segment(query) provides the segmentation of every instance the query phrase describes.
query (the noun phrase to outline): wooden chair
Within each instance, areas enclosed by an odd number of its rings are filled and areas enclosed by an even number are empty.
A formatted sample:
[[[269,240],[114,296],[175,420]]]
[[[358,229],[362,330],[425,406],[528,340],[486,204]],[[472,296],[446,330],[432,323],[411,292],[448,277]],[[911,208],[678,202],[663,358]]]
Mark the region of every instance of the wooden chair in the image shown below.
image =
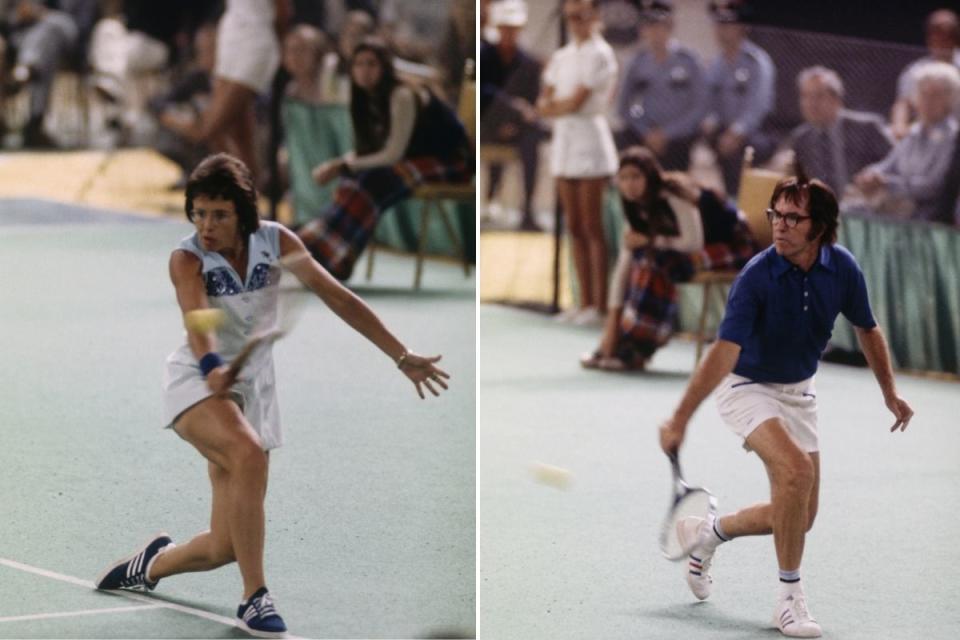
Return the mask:
[[[475,185],[472,181],[468,183],[425,183],[416,188],[410,198],[422,201],[413,289],[420,290],[430,218],[434,211],[438,216],[452,245],[462,261],[465,277],[469,277],[471,269],[463,244],[455,228],[455,221],[452,214],[442,206],[444,201],[461,202],[475,204]],[[458,114],[466,129],[471,145],[471,149],[475,148],[476,132],[475,79],[472,60],[467,60],[467,66],[458,101]],[[372,278],[375,249],[375,243],[369,244],[366,274],[367,281]]]
[[[745,150],[740,179],[738,198],[738,208],[744,213],[746,221],[758,244],[762,249],[768,247],[772,241],[772,231],[766,216],[769,200],[777,183],[784,175],[768,170],[752,168],[754,149],[748,146]],[[702,285],[702,297],[700,314],[697,331],[695,335],[696,345],[695,365],[700,360],[704,344],[708,338],[706,326],[712,292],[716,290],[722,293],[731,286],[739,271],[731,269],[723,270],[702,270],[695,274],[690,282]]]

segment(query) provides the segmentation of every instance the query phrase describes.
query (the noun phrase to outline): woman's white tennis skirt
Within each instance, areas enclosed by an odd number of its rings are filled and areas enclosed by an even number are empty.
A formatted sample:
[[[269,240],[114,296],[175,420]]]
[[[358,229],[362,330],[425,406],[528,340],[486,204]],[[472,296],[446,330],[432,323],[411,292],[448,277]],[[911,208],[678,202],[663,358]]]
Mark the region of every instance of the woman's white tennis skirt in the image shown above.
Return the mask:
[[[254,377],[241,377],[232,388],[232,397],[238,403],[245,418],[261,439],[262,448],[266,451],[280,446],[283,440],[276,391],[274,372],[272,362],[258,369]],[[163,395],[165,427],[173,427],[177,419],[187,410],[212,395],[196,364],[190,364],[168,359],[165,366],[163,381]]]
[[[744,440],[744,448],[750,450],[745,440],[760,424],[772,418],[780,418],[785,425],[789,434],[797,445],[805,452],[815,452],[819,450],[819,441],[817,427],[817,408],[814,378],[791,384],[759,383],[735,374],[728,374],[717,388],[716,402],[722,418],[733,431]]]

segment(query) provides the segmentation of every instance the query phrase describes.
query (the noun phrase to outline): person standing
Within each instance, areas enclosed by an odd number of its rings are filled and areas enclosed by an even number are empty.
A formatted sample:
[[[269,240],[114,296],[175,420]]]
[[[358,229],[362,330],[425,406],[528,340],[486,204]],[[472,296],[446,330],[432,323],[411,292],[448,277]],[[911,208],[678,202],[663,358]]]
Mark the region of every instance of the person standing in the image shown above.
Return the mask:
[[[715,29],[720,52],[707,69],[707,78],[713,110],[704,121],[702,129],[717,157],[727,195],[735,196],[738,190],[744,148],[749,145],[755,149],[757,162],[764,162],[773,151],[773,144],[763,132],[762,127],[774,104],[775,68],[769,55],[761,48],[747,39],[747,28],[744,22],[746,10],[740,0],[720,0],[710,3],[710,13],[716,24]]]
[[[787,177],[777,183],[767,212],[773,229],[773,245],[753,258],[741,272],[732,286],[717,340],[692,376],[675,412],[660,427],[660,446],[667,455],[675,455],[684,441],[689,420],[705,398],[717,388],[716,404],[724,421],[743,442],[745,449],[756,453],[765,466],[771,485],[771,500],[711,520],[688,516],[677,524],[681,545],[692,548],[686,579],[695,597],[706,600],[712,589],[711,565],[718,545],[741,536],[772,534],[779,568],[780,589],[773,622],[786,637],[819,637],[822,630],[808,609],[800,575],[806,533],[812,526],[818,509],[820,474],[817,404],[814,380],[820,356],[830,337],[837,315],[841,313],[854,325],[859,343],[879,384],[886,405],[896,419],[891,431],[905,430],[914,413],[897,392],[885,337],[872,314],[863,275],[851,252],[836,243],[838,204],[833,192],[819,179]]]
[[[634,145],[643,145],[653,151],[664,169],[684,171],[688,169],[691,146],[699,133],[699,125],[706,115],[708,92],[703,69],[696,54],[673,38],[674,19],[672,3],[666,0],[649,0],[643,3],[640,26],[641,48],[628,64],[619,94],[617,112],[624,125],[623,129],[618,135],[618,148],[622,149]]]
[[[564,0],[563,13],[571,40],[551,56],[544,73],[542,90],[536,106],[541,116],[555,119],[550,159],[571,240],[573,257],[580,296],[580,307],[563,313],[559,318],[582,324],[597,324],[606,312],[607,266],[607,251],[602,222],[603,195],[611,177],[617,170],[617,155],[610,127],[605,115],[617,78],[617,64],[612,48],[600,35],[597,0]]]

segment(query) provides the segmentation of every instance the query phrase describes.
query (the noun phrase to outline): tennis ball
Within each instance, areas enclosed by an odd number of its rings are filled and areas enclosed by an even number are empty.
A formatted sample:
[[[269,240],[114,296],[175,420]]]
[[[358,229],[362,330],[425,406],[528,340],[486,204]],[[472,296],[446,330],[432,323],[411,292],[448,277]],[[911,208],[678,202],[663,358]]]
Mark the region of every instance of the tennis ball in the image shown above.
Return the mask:
[[[184,325],[188,331],[196,333],[207,333],[216,331],[224,324],[225,316],[223,310],[209,308],[207,309],[199,309],[190,311],[184,314]]]
[[[555,466],[538,462],[532,464],[531,470],[535,480],[540,483],[558,489],[565,490],[570,487],[572,476],[570,470]]]

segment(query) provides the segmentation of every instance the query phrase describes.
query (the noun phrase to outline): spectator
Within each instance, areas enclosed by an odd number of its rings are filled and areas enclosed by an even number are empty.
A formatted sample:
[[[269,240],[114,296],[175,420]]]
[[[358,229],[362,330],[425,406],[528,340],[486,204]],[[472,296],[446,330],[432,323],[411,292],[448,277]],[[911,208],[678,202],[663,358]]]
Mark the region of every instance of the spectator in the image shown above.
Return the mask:
[[[97,11],[97,0],[74,0],[62,3],[62,10],[57,10],[35,0],[19,0],[7,4],[5,14],[0,17],[6,23],[9,30],[9,47],[15,54],[15,63],[7,81],[7,93],[14,93],[25,87],[29,93],[29,114],[23,133],[25,147],[46,148],[56,146],[42,127],[49,103],[54,77],[61,64],[76,55],[89,34]]]
[[[640,27],[641,48],[629,62],[620,90],[617,111],[624,127],[618,135],[618,148],[642,144],[655,153],[666,170],[687,170],[689,163],[690,149],[698,133],[698,128],[706,113],[708,95],[704,71],[695,53],[672,37],[674,25],[672,3],[668,0],[644,0],[642,8]]]
[[[355,141],[355,152],[325,162],[314,169],[313,176],[321,186],[342,175],[329,210],[299,229],[298,234],[319,262],[341,281],[349,278],[356,260],[370,238],[383,211],[410,196],[414,188],[424,181],[468,181],[473,174],[473,154],[465,129],[451,109],[426,89],[402,83],[396,76],[392,56],[383,42],[375,38],[367,38],[355,48],[350,68],[352,83],[350,109]]]
[[[654,351],[669,340],[676,311],[676,293],[671,273],[675,264],[680,267],[679,279],[688,279],[692,271],[689,261],[683,259],[681,252],[692,252],[703,248],[703,230],[693,196],[677,182],[667,179],[653,153],[646,148],[635,146],[622,151],[616,181],[624,213],[629,223],[625,230],[609,293],[607,314],[600,346],[596,351],[581,358],[583,368],[599,368],[608,370],[643,369]]]
[[[148,109],[161,125],[154,148],[179,166],[181,170],[181,177],[172,187],[180,189],[185,188],[187,176],[193,169],[209,152],[204,145],[194,145],[176,132],[200,121],[204,111],[208,108],[212,87],[212,75],[215,63],[216,41],[216,24],[209,23],[200,27],[194,36],[194,61],[192,67],[181,77],[174,82],[170,89],[148,100]]]
[[[768,54],[747,38],[746,9],[741,1],[735,0],[718,0],[710,3],[710,13],[715,22],[715,30],[721,54],[708,66],[707,75],[713,111],[704,122],[703,131],[717,155],[727,195],[735,195],[737,191],[744,147],[749,144],[756,150],[756,162],[764,162],[772,153],[774,144],[762,131],[764,120],[773,108],[775,79],[775,68]]]
[[[892,141],[885,131],[881,117],[872,114],[844,109],[844,85],[836,72],[821,66],[814,66],[801,71],[797,78],[800,108],[805,122],[793,130],[787,142],[794,154],[794,163],[802,168],[802,174],[821,179],[836,193],[842,195],[851,178],[866,166],[884,158],[891,149]]]
[[[302,224],[308,222],[327,206],[334,196],[334,185],[319,186],[313,179],[312,171],[315,166],[346,153],[353,147],[349,110],[349,77],[344,83],[339,71],[339,56],[326,36],[318,29],[310,25],[300,24],[288,31],[283,44],[283,64],[290,77],[281,106],[281,115],[284,135],[285,166],[289,180],[295,223]]]
[[[349,100],[348,85],[346,92],[340,88],[336,72],[338,61],[337,56],[328,37],[316,27],[306,24],[298,24],[291,28],[284,37],[282,51],[282,65],[290,76],[290,80],[286,87],[286,96],[314,105],[327,104],[347,104]]]
[[[867,167],[855,177],[855,184],[867,199],[869,207],[879,212],[922,220],[936,219],[938,201],[945,186],[945,178],[950,164],[957,138],[958,120],[953,114],[960,96],[960,72],[952,65],[942,62],[928,62],[916,71],[915,91],[912,98],[919,119],[910,127],[909,132],[882,161]]]
[[[937,61],[948,63],[960,69],[960,18],[953,10],[941,9],[930,14],[926,20],[925,37],[928,54],[907,66],[899,77],[897,87],[897,98],[891,110],[891,129],[895,139],[900,140],[908,134],[910,125],[916,115],[915,106],[911,104],[911,98],[915,93],[918,70],[928,62]]]
[[[612,49],[599,33],[599,18],[596,0],[564,0],[563,13],[571,41],[552,55],[544,73],[543,84],[537,106],[540,115],[555,119],[551,149],[551,169],[557,181],[557,188],[571,239],[573,259],[579,287],[580,309],[568,309],[557,319],[582,324],[592,324],[600,321],[606,312],[607,266],[607,249],[602,225],[603,195],[610,178],[617,170],[617,159],[613,137],[605,115],[617,77],[616,59]]]
[[[217,36],[217,48],[213,90],[210,105],[200,123],[181,129],[179,133],[195,144],[205,143],[214,150],[232,152],[250,169],[256,180],[260,180],[255,142],[256,138],[255,98],[269,88],[281,60],[277,32],[284,30],[289,16],[290,7],[287,0],[227,0],[225,12],[220,21]]]
[[[740,268],[755,254],[758,248],[747,225],[734,207],[709,189],[701,188],[687,174],[663,171],[652,152],[642,147],[631,147],[620,154],[620,167],[616,179],[623,211],[627,221],[608,299],[608,312],[599,348],[581,358],[581,366],[609,370],[643,369],[656,350],[668,341],[673,332],[677,300],[676,283],[688,280],[696,269],[719,269]]]
[[[491,21],[499,33],[496,44],[481,42],[480,65],[480,92],[481,142],[513,146],[519,153],[523,171],[523,196],[521,230],[536,231],[541,230],[534,218],[532,204],[539,161],[539,145],[542,135],[534,104],[540,91],[541,64],[518,45],[518,39],[527,19],[527,4],[522,0],[502,0],[492,5]],[[501,164],[491,163],[487,198],[492,200],[501,180],[503,169]]]

